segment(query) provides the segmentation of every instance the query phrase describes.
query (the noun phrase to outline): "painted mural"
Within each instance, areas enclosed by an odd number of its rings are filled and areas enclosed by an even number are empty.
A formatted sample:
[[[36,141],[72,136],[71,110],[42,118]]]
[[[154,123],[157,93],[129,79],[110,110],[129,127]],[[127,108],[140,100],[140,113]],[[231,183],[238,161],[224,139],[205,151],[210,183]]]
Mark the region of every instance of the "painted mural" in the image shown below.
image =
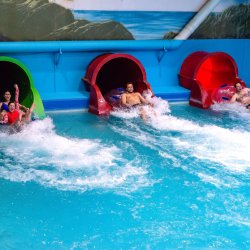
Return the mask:
[[[177,0],[173,1],[159,0],[48,0],[0,0],[0,41],[40,41],[63,40],[148,40],[173,39],[187,23],[199,10],[207,1],[205,0]],[[221,0],[213,11],[200,25],[188,39],[209,39],[230,38],[241,39],[250,38],[250,0]]]

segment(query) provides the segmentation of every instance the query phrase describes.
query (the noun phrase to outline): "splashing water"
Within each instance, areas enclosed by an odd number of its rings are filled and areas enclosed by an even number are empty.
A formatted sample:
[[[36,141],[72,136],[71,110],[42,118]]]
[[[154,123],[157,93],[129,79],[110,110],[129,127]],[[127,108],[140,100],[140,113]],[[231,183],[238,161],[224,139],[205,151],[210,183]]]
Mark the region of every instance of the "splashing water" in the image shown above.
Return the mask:
[[[245,107],[245,106],[240,104],[236,102],[236,103],[229,104],[231,103],[220,104],[216,104],[212,105],[211,109],[216,112],[218,112],[222,113],[230,118],[230,120],[237,122],[238,124],[234,125],[238,127],[238,128],[242,128],[244,130],[250,126],[246,126],[249,125],[250,125],[250,110]]]
[[[162,157],[174,159],[175,165],[183,165],[186,160],[187,155],[199,162],[206,161],[206,165],[210,165],[212,170],[216,165],[220,168],[224,168],[235,173],[244,173],[250,170],[250,159],[248,155],[250,151],[250,132],[243,130],[236,125],[226,128],[213,124],[199,124],[186,118],[182,119],[166,113],[169,112],[165,101],[155,97],[155,104],[156,115],[152,115],[144,127],[130,119],[129,114],[125,123],[125,127],[133,128],[125,131],[120,127],[113,126],[113,130],[127,137],[138,141],[143,145],[157,151]],[[230,113],[230,117],[234,117],[232,124],[235,124],[236,119],[233,114],[240,114],[240,120],[238,116],[237,122],[245,124],[250,120],[249,111],[244,107],[237,105],[228,104],[226,105],[214,105],[212,111],[222,112],[226,111]],[[197,169],[197,175],[204,180],[207,173],[202,173]],[[177,157],[174,152],[179,152]],[[182,164],[180,159],[184,159]],[[148,128],[144,129],[147,124]],[[213,182],[212,178],[208,177]]]
[[[170,113],[170,110],[168,102],[158,97],[153,97],[151,98],[152,95],[150,91],[148,90],[147,92],[143,93],[143,96],[145,99],[153,104],[153,108],[148,105],[143,106],[143,108],[147,115],[149,119],[154,118],[154,116],[160,116],[167,113]],[[125,110],[121,109],[111,112],[112,115],[118,117],[125,119],[129,119],[136,118],[140,117],[140,107],[135,107],[137,108],[132,108],[129,110]]]
[[[103,145],[99,140],[77,139],[69,138],[57,135],[54,130],[53,121],[49,118],[43,119],[45,120],[32,122],[19,133],[10,135],[5,133],[0,133],[1,144],[0,147],[1,154],[0,163],[0,177],[8,179],[12,181],[34,181],[46,186],[53,187],[64,190],[77,190],[84,191],[88,189],[99,188],[112,188],[127,185],[132,181],[139,181],[142,185],[146,185],[146,178],[144,181],[144,176],[147,171],[143,168],[133,166],[133,161],[128,161],[123,158],[119,149],[113,145]]]
[[[248,147],[250,131],[236,124],[248,122],[247,116],[240,116],[238,120],[229,117],[234,115],[231,111],[217,110],[206,111],[192,108],[187,105],[176,105],[171,108],[171,115],[168,109],[168,103],[156,98],[155,108],[160,109],[146,121],[138,118],[138,113],[133,117],[126,113],[122,116],[118,111],[108,118],[97,117],[86,113],[68,114],[52,113],[53,121],[49,118],[32,123],[20,133],[11,135],[0,133],[0,150],[1,203],[0,244],[3,248],[24,249],[28,246],[33,249],[76,249],[80,248],[111,249],[115,248],[130,249],[136,248],[151,249],[176,249],[180,247],[191,249],[248,249],[250,228],[249,207],[249,185],[250,181]]]

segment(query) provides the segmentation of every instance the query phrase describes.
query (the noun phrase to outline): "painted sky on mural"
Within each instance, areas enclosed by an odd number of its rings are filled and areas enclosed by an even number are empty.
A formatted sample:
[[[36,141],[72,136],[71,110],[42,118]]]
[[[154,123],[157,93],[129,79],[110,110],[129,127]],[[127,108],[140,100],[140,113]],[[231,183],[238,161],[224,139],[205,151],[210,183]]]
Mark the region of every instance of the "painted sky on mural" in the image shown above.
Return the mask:
[[[169,1],[165,0],[109,0],[51,0],[50,2],[57,3],[67,8],[78,10],[114,10],[121,11],[126,10],[130,11],[134,10],[139,11],[195,11],[199,10],[202,5],[208,1],[204,0],[174,0]],[[216,8],[215,11],[222,11],[232,5],[242,3],[249,3],[249,0],[221,0],[221,1]]]

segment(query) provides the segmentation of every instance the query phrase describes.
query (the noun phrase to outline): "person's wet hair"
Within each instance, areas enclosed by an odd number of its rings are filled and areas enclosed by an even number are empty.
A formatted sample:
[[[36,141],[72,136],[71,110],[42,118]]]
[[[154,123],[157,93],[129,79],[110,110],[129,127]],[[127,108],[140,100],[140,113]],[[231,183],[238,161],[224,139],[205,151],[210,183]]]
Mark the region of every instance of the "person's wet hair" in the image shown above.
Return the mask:
[[[14,105],[16,104],[12,101],[11,100],[8,104],[9,107],[11,105],[9,104],[14,104]]]
[[[241,84],[240,82],[236,82],[234,85],[235,89],[236,87],[237,83],[238,84],[242,85]]]
[[[134,85],[133,84],[132,82],[127,82],[125,85],[126,89],[129,84],[130,84]]]

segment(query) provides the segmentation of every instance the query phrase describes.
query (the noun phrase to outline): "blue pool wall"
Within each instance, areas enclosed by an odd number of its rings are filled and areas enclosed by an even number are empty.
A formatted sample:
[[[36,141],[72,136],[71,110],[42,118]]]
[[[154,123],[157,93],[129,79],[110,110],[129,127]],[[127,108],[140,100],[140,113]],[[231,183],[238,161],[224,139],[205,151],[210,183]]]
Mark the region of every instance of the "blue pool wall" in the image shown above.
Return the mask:
[[[89,63],[96,57],[104,53],[124,53],[132,55],[142,63],[146,71],[147,79],[156,95],[173,102],[176,101],[187,101],[189,96],[189,91],[181,87],[178,76],[182,63],[187,56],[193,52],[198,51],[214,52],[219,51],[227,53],[232,56],[238,65],[239,77],[245,81],[247,85],[250,85],[250,61],[248,57],[250,54],[250,39],[224,39],[220,40],[197,40],[171,41],[173,47],[166,43],[166,48],[163,41],[116,41],[52,42],[4,42],[0,43],[0,55],[14,58],[24,63],[31,73],[35,86],[40,94],[45,108],[45,110],[62,109],[76,109],[87,108],[88,104],[89,94],[85,89],[82,79],[85,75]]]

